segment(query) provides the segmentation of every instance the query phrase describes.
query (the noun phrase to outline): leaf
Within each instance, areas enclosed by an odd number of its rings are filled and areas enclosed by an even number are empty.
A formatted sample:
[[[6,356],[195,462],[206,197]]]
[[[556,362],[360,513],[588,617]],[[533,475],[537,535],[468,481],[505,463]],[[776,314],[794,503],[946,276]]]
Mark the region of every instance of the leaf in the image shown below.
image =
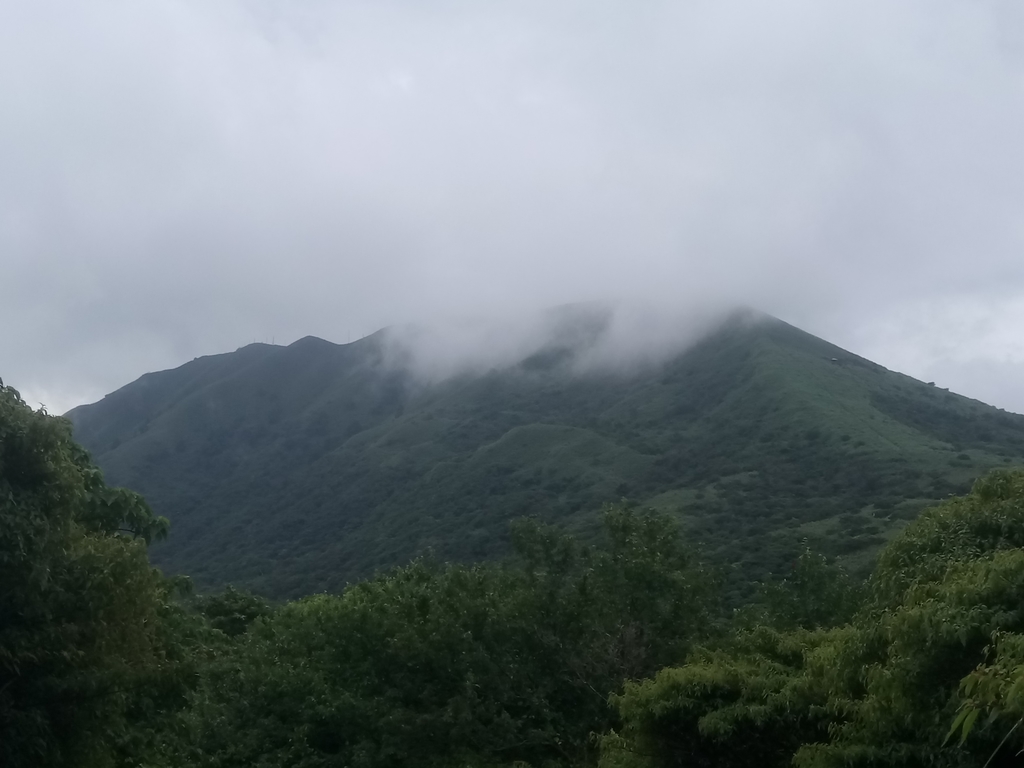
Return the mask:
[[[976,686],[978,678],[974,675],[970,675],[963,683],[963,692],[968,696],[970,696]]]
[[[961,735],[960,744],[963,745],[972,729],[979,714],[980,710],[972,708],[963,723],[963,729]]]
[[[953,722],[948,732],[943,741],[943,746],[945,746],[960,727],[971,710],[966,702],[961,708]]]

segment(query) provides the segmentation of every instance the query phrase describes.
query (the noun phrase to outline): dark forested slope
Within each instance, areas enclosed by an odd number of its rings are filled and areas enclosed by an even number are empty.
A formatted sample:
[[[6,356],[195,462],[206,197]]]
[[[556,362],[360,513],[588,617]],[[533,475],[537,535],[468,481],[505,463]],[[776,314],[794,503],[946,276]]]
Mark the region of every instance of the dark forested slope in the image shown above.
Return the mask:
[[[424,384],[391,361],[384,333],[343,346],[308,337],[287,347],[256,345],[143,377],[95,404],[71,411],[76,437],[91,450],[110,481],[140,491],[172,524],[172,537],[152,551],[153,559],[169,571],[189,573],[206,587],[232,581],[278,597],[331,589],[430,549],[446,559],[482,559],[503,551],[508,520],[525,514],[563,522],[587,537],[602,503],[627,497],[677,514],[709,557],[749,579],[782,567],[803,542],[861,564],[925,503],[962,490],[988,467],[1020,463],[1024,454],[1024,419],[895,373],[779,321],[735,318],[677,357],[630,372],[574,372],[573,357],[602,331],[600,325],[505,368]]]

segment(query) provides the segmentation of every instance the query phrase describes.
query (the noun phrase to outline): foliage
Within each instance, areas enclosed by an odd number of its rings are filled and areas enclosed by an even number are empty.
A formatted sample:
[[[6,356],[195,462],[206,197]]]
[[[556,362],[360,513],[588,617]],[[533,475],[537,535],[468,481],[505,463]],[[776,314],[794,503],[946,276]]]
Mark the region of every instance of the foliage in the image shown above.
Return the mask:
[[[831,719],[825,708],[826,700],[804,675],[808,655],[830,636],[828,632],[800,630],[783,633],[762,626],[736,636],[728,650],[701,649],[694,654],[686,666],[663,669],[651,680],[626,683],[623,694],[614,698],[625,725],[620,732],[607,733],[602,742],[602,766],[609,768],[653,768],[657,766],[712,766],[724,768],[788,766],[800,745],[826,738]]]
[[[157,677],[166,658],[161,638],[161,616],[167,604],[169,586],[148,566],[146,543],[166,533],[166,519],[154,517],[139,495],[107,486],[85,452],[72,441],[70,423],[30,409],[14,390],[0,383],[0,764],[5,766],[64,765],[86,766],[116,764],[132,737],[128,729],[138,681]]]
[[[862,585],[841,566],[818,553],[807,549],[793,562],[789,573],[783,579],[775,579],[762,585],[757,600],[739,612],[738,620],[741,625],[762,625],[784,630],[796,628],[811,629],[830,627],[845,623],[851,620],[864,598]]]
[[[224,633],[229,637],[237,637],[245,633],[255,620],[271,615],[272,607],[265,599],[243,590],[239,590],[229,585],[222,593],[197,598],[194,608],[208,621],[211,628]]]
[[[990,553],[975,564],[974,573],[963,574],[974,584],[982,584],[988,592],[1001,592],[1004,611],[998,622],[989,622],[982,628],[991,630],[990,639],[983,651],[984,658],[978,666],[961,681],[961,707],[949,733],[949,737],[958,736],[961,742],[1000,739],[992,758],[1001,757],[1007,762],[1024,744],[1021,728],[1024,717],[1024,619],[1018,616],[1024,595],[1024,476],[1005,474],[987,479],[978,489],[994,512],[983,518],[974,517],[966,510],[956,519],[931,523],[954,525],[961,531],[960,545],[954,553],[943,553],[946,559],[968,560],[977,551]],[[941,559],[932,555],[932,562]]]
[[[694,639],[708,636],[711,590],[707,576],[691,563],[672,528],[663,520],[622,507],[604,513],[608,539],[605,548],[589,548],[532,521],[516,527],[517,560],[498,565],[457,566],[420,561],[349,588],[340,596],[319,595],[288,604],[254,623],[233,654],[207,668],[191,709],[190,739],[178,749],[193,763],[214,766],[398,766],[579,764],[589,762],[594,746],[592,735],[612,722],[606,696],[629,676],[652,673],[664,664],[682,659]]]
[[[829,766],[980,766],[993,756],[993,765],[1010,764],[1022,740],[1011,732],[1020,716],[1021,633],[1024,629],[1024,474],[1002,471],[980,479],[969,496],[950,500],[924,514],[884,551],[869,584],[869,599],[849,623],[828,630],[776,632],[762,628],[741,634],[722,651],[697,653],[686,666],[660,671],[652,681],[628,685],[617,703],[626,723],[621,732],[604,740],[607,765],[748,765],[753,758],[735,745],[755,744],[766,765]],[[953,728],[970,734],[961,744],[942,745],[958,710],[964,713]],[[975,713],[983,709],[990,715],[982,724]]]

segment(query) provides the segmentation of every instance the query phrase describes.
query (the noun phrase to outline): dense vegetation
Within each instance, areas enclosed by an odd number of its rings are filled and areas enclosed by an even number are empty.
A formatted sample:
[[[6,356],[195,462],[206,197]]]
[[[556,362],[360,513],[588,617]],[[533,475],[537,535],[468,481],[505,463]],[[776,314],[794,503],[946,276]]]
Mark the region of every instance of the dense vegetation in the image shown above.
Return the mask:
[[[970,494],[931,507],[886,546],[864,585],[822,556],[806,552],[739,611],[723,607],[715,575],[699,565],[670,517],[621,505],[604,509],[601,535],[588,545],[535,520],[521,520],[512,527],[512,553],[503,560],[467,566],[419,560],[343,590],[276,605],[237,589],[195,598],[148,566],[145,545],[167,529],[137,495],[109,487],[70,436],[68,422],[29,409],[12,389],[0,386],[0,759],[4,766],[362,766],[366,768],[489,766],[600,766],[607,768],[678,766],[1005,766],[1018,764],[1024,728],[1024,471],[996,470],[977,482]]]
[[[138,495],[107,487],[83,450],[72,441],[69,423],[29,410],[14,391],[0,384],[0,765],[89,764],[101,743],[114,752],[128,747],[134,736],[128,729],[130,710],[142,700],[128,693],[157,678],[167,658],[162,647],[161,618],[168,600],[168,584],[148,565],[145,543],[166,531],[166,520],[154,517]]]
[[[570,328],[546,349],[510,367],[425,385],[390,363],[385,333],[340,347],[310,337],[285,348],[259,344],[144,377],[96,404],[71,412],[75,432],[112,481],[140,492],[174,525],[175,536],[153,549],[154,561],[171,573],[189,573],[203,590],[234,583],[276,598],[343,589],[345,584],[432,551],[441,560],[472,562],[508,554],[507,524],[526,514],[564,527],[583,541],[596,541],[602,504],[625,497],[671,515],[711,562],[724,566],[733,603],[752,598],[751,584],[785,568],[806,542],[863,574],[878,549],[925,506],[964,490],[989,468],[1021,463],[1024,452],[1024,419],[884,369],[776,320],[735,319],[681,355],[630,373],[575,370],[575,362],[602,333],[601,316],[567,315]]]
[[[980,480],[969,496],[951,500],[926,512],[885,550],[867,586],[865,602],[851,620],[828,628],[759,626],[739,631],[722,644],[692,654],[685,665],[661,670],[653,679],[629,683],[615,699],[625,724],[620,732],[606,737],[605,764],[619,766],[713,765],[718,766],[940,766],[1019,765],[1024,660],[1024,473],[1001,471]]]

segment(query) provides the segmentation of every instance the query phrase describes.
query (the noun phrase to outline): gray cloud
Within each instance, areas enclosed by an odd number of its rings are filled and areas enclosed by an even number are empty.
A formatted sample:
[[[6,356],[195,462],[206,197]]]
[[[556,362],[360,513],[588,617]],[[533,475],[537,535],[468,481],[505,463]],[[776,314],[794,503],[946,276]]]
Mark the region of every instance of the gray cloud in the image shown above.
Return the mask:
[[[671,315],[709,303],[755,305],[886,365],[1022,411],[1024,262],[1024,10],[1017,2],[955,0],[838,2],[723,0],[681,3],[403,2],[48,2],[7,8],[0,30],[0,303],[0,376],[57,411],[97,397],[143,373],[258,340],[285,343],[309,333],[342,342],[388,325],[480,315],[505,318],[568,302],[617,297]]]
[[[674,309],[659,305],[604,301],[559,306],[539,311],[521,310],[503,315],[492,313],[459,318],[450,316],[432,323],[418,323],[389,327],[382,335],[385,364],[408,370],[426,381],[437,381],[459,374],[476,374],[529,362],[534,356],[544,356],[553,364],[578,374],[597,373],[621,374],[658,363],[686,349],[727,320],[755,321],[764,316],[748,309],[696,301]]]

